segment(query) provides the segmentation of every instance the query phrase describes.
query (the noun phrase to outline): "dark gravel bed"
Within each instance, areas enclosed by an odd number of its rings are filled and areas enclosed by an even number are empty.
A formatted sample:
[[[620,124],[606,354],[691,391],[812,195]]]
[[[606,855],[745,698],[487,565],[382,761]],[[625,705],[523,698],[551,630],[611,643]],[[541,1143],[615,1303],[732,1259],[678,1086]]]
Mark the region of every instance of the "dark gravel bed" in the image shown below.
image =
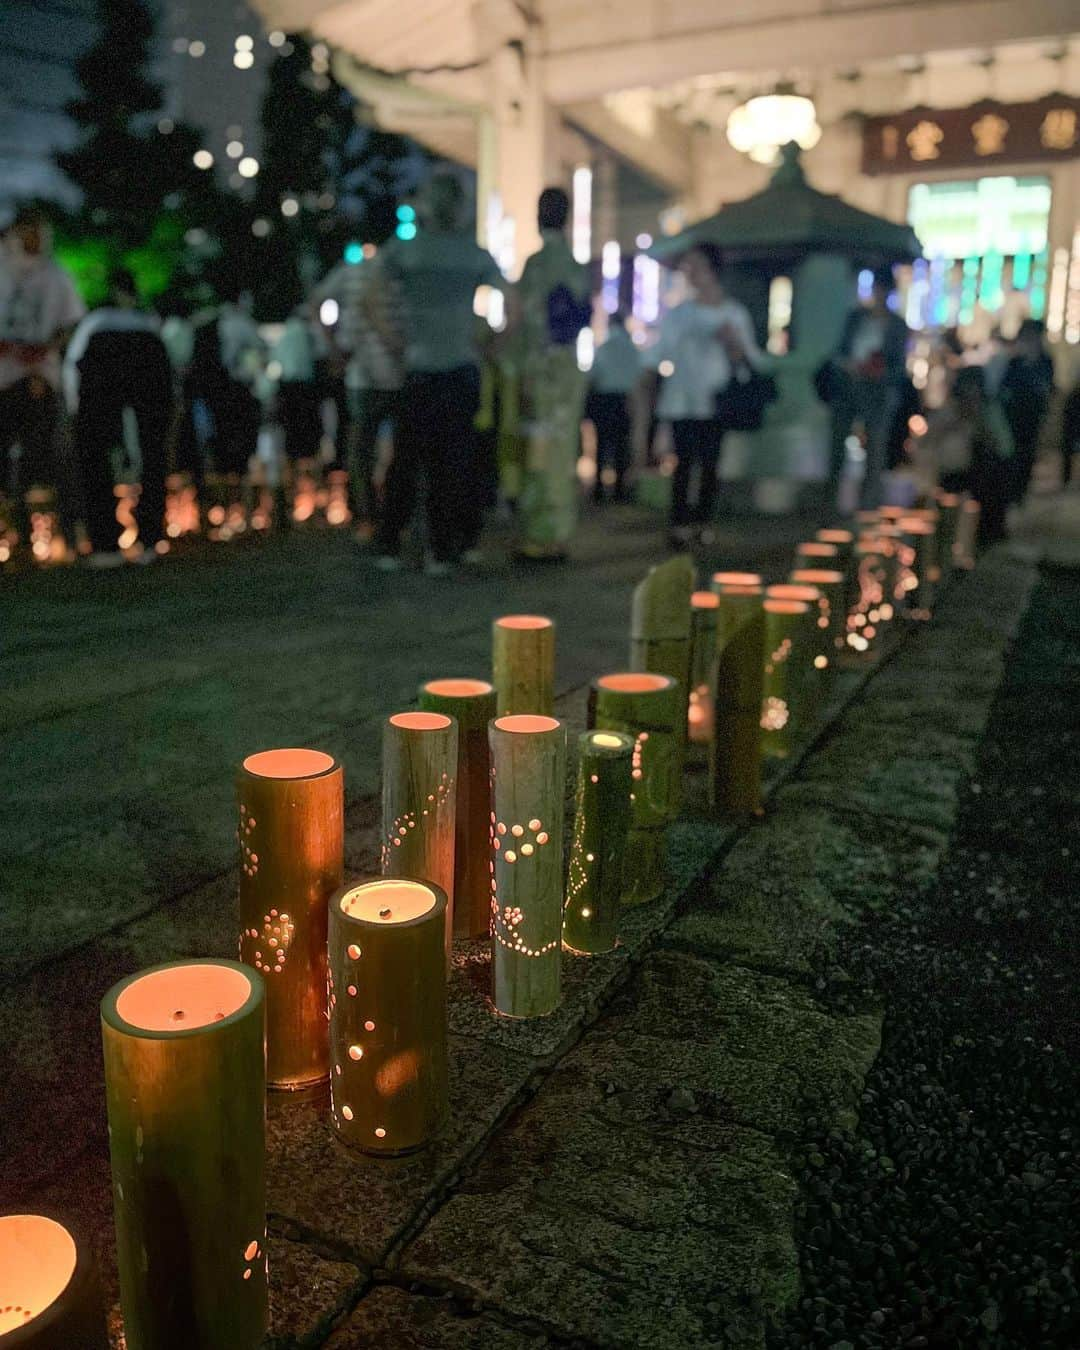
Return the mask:
[[[798,1225],[803,1291],[785,1323],[771,1331],[769,1346],[856,1350],[871,1347],[1008,1347],[1080,1350],[1080,897],[1076,865],[1080,848],[1080,571],[1047,570],[1042,573],[1006,669],[972,779],[965,787],[950,850],[934,883],[886,915],[869,915],[843,937],[839,963],[849,980],[830,980],[823,996],[841,1008],[875,1003],[886,1010],[882,1050],[866,1083],[857,1133],[811,1131],[798,1164],[803,1183]]]

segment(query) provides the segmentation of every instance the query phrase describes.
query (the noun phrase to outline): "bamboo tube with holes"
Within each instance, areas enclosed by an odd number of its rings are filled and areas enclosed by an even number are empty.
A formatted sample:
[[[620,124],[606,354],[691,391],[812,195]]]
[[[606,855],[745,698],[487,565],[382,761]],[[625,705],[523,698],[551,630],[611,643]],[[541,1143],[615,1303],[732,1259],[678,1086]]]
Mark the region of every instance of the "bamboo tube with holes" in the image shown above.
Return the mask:
[[[451,717],[458,725],[456,784],[453,910],[453,935],[463,938],[482,938],[488,935],[490,914],[489,831],[490,791],[490,753],[488,741],[488,724],[495,715],[495,693],[493,685],[484,680],[451,678],[430,681],[421,686],[419,700],[422,710]]]
[[[447,1008],[446,967],[443,957],[448,899],[440,887],[428,881],[401,877],[343,886],[330,901],[330,957],[331,1119],[336,1135],[346,1144],[372,1154],[395,1155],[411,1152],[427,1144],[438,1131],[447,1114]]]
[[[652,568],[633,593],[629,666],[631,670],[669,676],[677,682],[685,710],[675,734],[675,771],[670,780],[670,812],[673,816],[678,810],[682,787],[682,771],[687,735],[691,649],[691,597],[695,582],[695,567],[687,554],[681,554]]]
[[[494,619],[492,633],[492,658],[493,682],[496,693],[496,715],[529,714],[552,716],[554,709],[555,668],[555,623],[550,618],[536,615],[509,615]]]
[[[263,977],[247,966],[229,961],[202,960],[170,963],[138,973],[116,984],[102,999],[101,1016],[121,1302],[128,1350],[256,1350],[265,1335],[268,1320],[265,1220],[265,1006]]]
[[[270,1088],[297,1090],[325,1080],[329,1072],[326,1006],[327,901],[343,877],[344,801],[342,769],[329,754],[305,749],[277,749],[249,755],[237,774],[238,830],[241,870],[239,885],[240,959],[266,976],[267,1082]]]
[[[715,810],[725,815],[747,816],[761,813],[761,718],[764,648],[763,589],[756,574],[714,573],[711,584],[719,599],[715,697],[716,724],[709,765],[710,801]]]
[[[455,719],[442,713],[422,711],[395,713],[384,722],[382,756],[382,799],[381,874],[393,878],[421,878],[438,886],[447,897],[445,947],[448,966],[452,952],[455,865],[456,785],[459,728]]]
[[[493,719],[489,731],[492,762],[491,863],[491,922],[494,1007],[505,1016],[524,1018],[549,1014],[561,998],[561,934],[563,911],[563,829],[566,764],[566,733],[562,723],[553,718],[535,715],[512,715]]]
[[[688,739],[692,745],[707,746],[712,742],[715,725],[715,710],[713,683],[716,654],[719,600],[714,591],[695,591],[691,597],[691,659],[688,718]]]
[[[800,641],[793,655],[789,682],[791,723],[796,733],[805,733],[820,713],[830,688],[831,670],[829,659],[832,649],[829,627],[829,605],[821,589],[815,584],[789,581],[766,587],[766,599],[793,600],[805,603],[808,607],[806,621],[800,631]]]
[[[891,620],[895,612],[895,605],[892,597],[896,579],[895,558],[895,541],[883,535],[861,536],[856,545],[855,553],[857,565],[858,596],[847,618],[846,644],[849,651],[864,657],[879,638],[884,624]]]
[[[857,587],[854,551],[856,536],[855,531],[844,528],[826,528],[817,530],[814,541],[833,545],[837,551],[835,558],[809,561],[795,560],[793,564],[794,571],[808,568],[825,569],[835,569],[843,572],[846,579],[846,590],[844,598],[844,612],[849,611],[855,599]]]
[[[804,690],[804,670],[806,635],[809,630],[810,606],[804,601],[769,598],[768,593],[764,602],[764,675],[762,691],[761,724],[763,732],[762,749],[766,757],[781,758],[789,755],[793,739],[805,732],[801,722],[801,700]]]
[[[956,553],[956,544],[962,510],[965,499],[964,494],[950,493],[942,491],[937,494],[938,513],[937,532],[937,558],[941,580],[944,582],[948,580],[957,566]]]
[[[0,1346],[7,1350],[107,1350],[105,1321],[96,1266],[91,1249],[65,1223],[43,1214],[11,1214],[0,1217]]]
[[[666,875],[666,827],[674,817],[670,779],[679,772],[677,736],[679,726],[686,726],[686,708],[681,685],[670,676],[645,672],[620,672],[599,677],[591,683],[588,724],[596,730],[624,733],[634,740],[631,770],[632,816],[624,866],[623,903],[640,904],[656,899],[662,892]]]
[[[635,745],[634,737],[613,731],[587,731],[578,738],[579,756],[574,823],[563,916],[563,945],[576,952],[593,954],[611,951],[616,945],[624,872],[624,859],[631,822],[632,761]]]
[[[897,523],[911,551],[910,572],[914,582],[907,595],[909,612],[913,618],[926,619],[931,617],[936,591],[936,581],[939,574],[936,552],[937,518],[929,519],[927,512],[919,515],[901,517]]]
[[[793,570],[789,575],[789,581],[793,584],[815,586],[819,593],[817,624],[826,637],[824,650],[827,655],[829,669],[834,669],[837,653],[843,649],[848,607],[848,577],[845,571],[822,568],[804,568]]]

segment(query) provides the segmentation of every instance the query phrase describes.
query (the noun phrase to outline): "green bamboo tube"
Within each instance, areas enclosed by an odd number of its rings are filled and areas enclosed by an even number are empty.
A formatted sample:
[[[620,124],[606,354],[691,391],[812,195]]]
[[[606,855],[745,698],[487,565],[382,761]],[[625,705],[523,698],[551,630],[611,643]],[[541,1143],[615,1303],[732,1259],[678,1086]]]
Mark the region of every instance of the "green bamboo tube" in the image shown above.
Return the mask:
[[[239,885],[239,959],[266,976],[267,1086],[294,1091],[325,1080],[329,1072],[326,1005],[327,900],[342,881],[344,821],[343,770],[329,754],[303,749],[263,751],[245,758],[237,776],[238,828],[241,869]]]
[[[459,734],[457,721],[445,714],[425,711],[395,713],[384,722],[382,757],[382,816],[381,871],[385,878],[420,878],[440,888],[447,896],[445,946],[447,966],[452,954],[455,860],[456,804],[456,778]]]
[[[976,558],[978,534],[981,511],[980,503],[971,498],[967,498],[962,505],[959,518],[954,553],[958,568],[968,571],[974,567]]]
[[[824,634],[828,668],[832,669],[838,651],[843,649],[846,624],[848,589],[849,580],[846,571],[821,568],[794,569],[789,575],[790,583],[815,586],[819,593],[817,624]]]
[[[101,1014],[121,1302],[128,1350],[256,1350],[266,1331],[268,1314],[265,1245],[265,1006],[263,978],[249,967],[229,961],[198,960],[160,965],[122,980],[103,997]]]
[[[719,599],[714,591],[695,591],[691,596],[691,659],[688,719],[688,738],[691,744],[707,746],[711,743],[715,728],[715,703],[713,687],[717,642]]]
[[[861,536],[856,544],[855,552],[859,587],[856,601],[848,615],[846,641],[848,650],[860,656],[865,656],[880,637],[884,625],[893,618],[895,611],[893,596],[896,580],[895,553],[895,541],[885,535]]]
[[[0,1217],[0,1346],[5,1350],[107,1350],[108,1343],[98,1277],[91,1250],[64,1223],[42,1214],[15,1214]]]
[[[956,551],[956,543],[963,506],[965,499],[964,495],[939,491],[937,497],[938,513],[937,556],[941,579],[946,582],[957,566]]]
[[[447,1011],[446,968],[443,956],[448,901],[444,891],[428,881],[398,877],[345,886],[330,899],[330,955],[331,1121],[338,1138],[348,1145],[372,1154],[395,1155],[414,1151],[429,1142],[438,1131],[447,1113]]]
[[[936,579],[940,572],[937,563],[936,546],[937,520],[936,512],[932,521],[926,513],[916,516],[904,516],[897,522],[912,553],[910,570],[915,582],[907,596],[909,611],[912,617],[926,620],[931,617],[936,591]]]
[[[838,550],[835,559],[819,559],[812,562],[794,562],[794,570],[801,570],[811,568],[840,570],[846,575],[846,588],[843,607],[845,612],[849,612],[857,593],[857,572],[854,551],[856,535],[853,530],[842,528],[827,528],[816,531],[815,542],[830,543]]]
[[[761,720],[764,646],[763,589],[759,583],[730,582],[724,578],[740,574],[717,573],[711,583],[719,598],[717,655],[715,688],[716,724],[709,762],[710,800],[713,809],[725,815],[744,816],[759,815],[762,809],[761,780]]]
[[[666,875],[665,828],[674,817],[670,779],[678,773],[677,731],[686,724],[686,709],[681,686],[669,675],[645,672],[619,672],[594,679],[590,692],[589,725],[598,730],[624,733],[635,740],[631,769],[632,787],[632,817],[624,865],[623,904],[642,904],[656,899],[663,891]]]
[[[762,694],[761,721],[763,733],[762,750],[765,757],[780,758],[789,755],[792,741],[804,732],[801,698],[804,690],[802,663],[805,659],[806,635],[809,630],[810,606],[804,601],[772,599],[767,596],[763,604],[764,618],[764,674]]]
[[[691,648],[691,596],[695,583],[695,569],[689,555],[681,554],[652,568],[633,593],[629,665],[631,670],[669,676],[677,682],[685,711],[676,729],[675,752],[675,771],[668,782],[671,795],[669,810],[672,817],[678,811],[682,787],[682,769],[687,737]]]
[[[615,947],[624,871],[624,859],[631,822],[632,759],[635,747],[634,737],[611,731],[589,731],[578,737],[579,756],[574,825],[563,920],[563,945],[573,951],[589,954],[608,952]]]
[[[493,678],[496,694],[496,715],[531,714],[552,716],[554,709],[555,663],[555,623],[550,618],[536,615],[508,615],[494,620],[492,632],[492,656]]]
[[[548,1014],[558,1005],[561,995],[561,932],[563,912],[563,832],[566,744],[565,728],[557,719],[535,715],[514,715],[493,719],[489,731],[492,766],[492,804],[490,838],[492,848],[491,921],[494,1008],[503,1015],[524,1018]]]
[[[421,686],[419,700],[422,710],[451,717],[458,723],[453,904],[453,933],[462,939],[487,937],[490,919],[489,826],[490,794],[490,754],[488,742],[488,724],[495,715],[495,693],[493,685],[484,680],[451,678],[430,681]]]
[[[766,587],[765,599],[794,600],[807,604],[808,613],[800,631],[800,640],[792,654],[789,675],[791,725],[801,734],[818,715],[829,693],[831,673],[829,658],[832,650],[829,605],[821,589],[815,584],[791,581]]]

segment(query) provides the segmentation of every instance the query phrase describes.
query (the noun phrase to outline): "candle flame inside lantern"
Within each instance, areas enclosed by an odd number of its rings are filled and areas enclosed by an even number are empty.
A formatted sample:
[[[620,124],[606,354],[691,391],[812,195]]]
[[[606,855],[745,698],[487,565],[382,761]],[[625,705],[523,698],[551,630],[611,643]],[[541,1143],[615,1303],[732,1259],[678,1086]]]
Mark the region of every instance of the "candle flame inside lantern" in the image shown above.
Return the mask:
[[[557,719],[545,716],[532,714],[513,714],[496,719],[494,724],[497,730],[506,732],[528,734],[534,734],[546,732],[558,729],[560,725]]]
[[[794,570],[791,575],[793,582],[817,585],[842,583],[845,579],[844,573],[835,570],[809,568]]]
[[[535,630],[552,627],[552,620],[544,616],[524,615],[516,615],[504,616],[495,621],[498,626],[506,629],[527,630]]]
[[[770,600],[793,600],[809,602],[818,602],[821,598],[821,593],[816,586],[805,584],[796,584],[780,583],[782,584],[770,585],[766,590],[766,597]]]
[[[342,913],[353,918],[382,923],[407,923],[428,913],[436,905],[435,895],[429,887],[420,882],[387,878],[358,885],[347,892],[339,902]]]
[[[331,756],[322,752],[298,748],[287,748],[258,752],[247,757],[243,762],[244,770],[258,777],[281,779],[294,779],[318,776],[331,770],[336,766]]]
[[[727,571],[717,571],[712,576],[712,582],[717,585],[726,586],[730,585],[739,586],[759,586],[762,581],[760,574],[747,572]]]
[[[61,1224],[40,1215],[11,1215],[0,1217],[0,1337],[25,1326],[48,1309],[67,1288],[75,1271],[77,1256],[75,1244],[71,1236]]]
[[[653,692],[670,688],[673,683],[671,677],[651,673],[624,672],[601,676],[597,682],[600,687],[614,692],[637,693]]]
[[[695,609],[714,609],[719,607],[719,598],[715,592],[709,591],[696,591],[691,594],[691,606]]]
[[[443,730],[451,725],[451,719],[443,714],[427,712],[403,712],[391,716],[389,720],[392,725],[401,729],[419,731]]]
[[[618,749],[623,747],[627,740],[621,736],[609,733],[601,732],[597,732],[592,735],[591,740],[591,745],[601,748],[605,748]]]
[[[838,556],[838,550],[835,544],[818,540],[798,544],[795,554],[808,557],[825,557],[832,558]]]
[[[448,678],[430,681],[423,686],[425,692],[438,697],[457,698],[480,697],[493,693],[493,685],[485,680],[465,678]]]
[[[804,614],[808,613],[808,605],[804,602],[796,600],[767,599],[764,604],[764,608],[767,613],[794,615]]]
[[[240,1010],[252,994],[252,983],[242,971],[226,965],[208,962],[177,965],[150,972],[136,979],[122,990],[116,1000],[116,1015],[130,1025],[145,1031],[179,1033],[196,1030],[221,1021]]]
[[[847,545],[853,542],[853,533],[845,529],[834,529],[826,528],[818,531],[816,535],[816,541],[838,545]]]

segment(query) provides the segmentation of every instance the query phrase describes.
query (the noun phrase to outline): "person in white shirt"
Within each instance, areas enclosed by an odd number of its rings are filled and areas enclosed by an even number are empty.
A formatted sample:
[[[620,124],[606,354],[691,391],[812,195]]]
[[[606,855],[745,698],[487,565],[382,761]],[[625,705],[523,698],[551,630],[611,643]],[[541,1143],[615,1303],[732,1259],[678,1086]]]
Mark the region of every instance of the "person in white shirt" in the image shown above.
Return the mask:
[[[61,352],[68,337],[86,311],[69,275],[52,258],[52,230],[45,216],[35,209],[20,210],[4,233],[0,251],[0,477],[8,482],[12,452],[19,447],[14,476],[16,525],[24,544],[29,534],[24,494],[31,485],[53,483],[57,477],[56,449],[61,420]]]
[[[301,305],[289,316],[274,347],[273,355],[280,368],[278,391],[278,411],[284,435],[285,455],[292,465],[300,461],[313,461],[318,458],[323,429],[318,363],[325,351],[321,333],[314,325],[309,305]]]
[[[724,431],[716,416],[716,402],[743,361],[756,367],[762,359],[748,310],[727,295],[718,275],[719,257],[717,251],[706,244],[691,248],[679,263],[692,295],[666,314],[661,324],[658,342],[647,352],[652,395],[657,377],[661,380],[656,407],[656,418],[670,423],[677,463],[673,478],[670,523],[672,544],[681,547],[689,543],[695,530],[706,526],[713,516],[717,490],[717,473]],[[697,469],[697,491],[691,498],[691,479]]]
[[[614,470],[613,499],[617,502],[626,500],[625,478],[629,467],[633,394],[640,380],[642,369],[641,356],[625,326],[624,315],[617,313],[610,317],[608,336],[596,351],[590,375],[585,417],[594,424],[596,436],[596,479],[593,498],[598,502],[605,500],[603,474],[609,465]]]

